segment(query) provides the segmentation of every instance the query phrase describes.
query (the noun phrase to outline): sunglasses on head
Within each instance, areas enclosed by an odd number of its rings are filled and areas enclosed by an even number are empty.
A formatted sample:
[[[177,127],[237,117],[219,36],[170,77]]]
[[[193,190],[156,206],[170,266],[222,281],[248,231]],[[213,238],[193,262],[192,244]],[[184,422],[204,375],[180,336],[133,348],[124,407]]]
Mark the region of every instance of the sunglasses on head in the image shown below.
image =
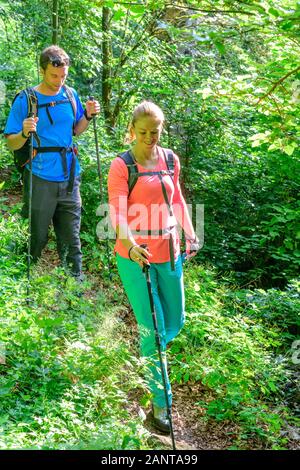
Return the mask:
[[[53,57],[55,58],[49,58],[50,64],[55,67],[67,66],[66,65],[68,64],[64,63],[66,62],[60,59],[61,58],[57,58]]]

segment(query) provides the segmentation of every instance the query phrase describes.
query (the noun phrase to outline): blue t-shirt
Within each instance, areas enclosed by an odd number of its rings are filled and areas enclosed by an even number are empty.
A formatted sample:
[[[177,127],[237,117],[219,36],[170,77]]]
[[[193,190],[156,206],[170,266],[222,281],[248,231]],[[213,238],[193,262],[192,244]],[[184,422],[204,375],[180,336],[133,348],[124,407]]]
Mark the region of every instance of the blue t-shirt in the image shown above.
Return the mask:
[[[40,147],[70,147],[72,144],[72,139],[74,116],[72,106],[70,102],[65,102],[54,106],[39,108],[38,113],[37,133],[40,139]],[[50,181],[64,181],[65,179],[60,152],[52,152],[50,153],[40,153],[32,160],[32,170],[33,174],[43,179]],[[13,104],[5,127],[4,134],[15,134],[22,131],[23,121],[28,115],[27,99],[24,93],[20,93]],[[58,94],[53,96],[44,95],[35,90],[38,100],[38,105],[60,100],[67,99],[67,95],[63,87]],[[76,123],[82,118],[84,111],[77,93],[72,87],[71,89],[75,98],[77,107],[76,114]],[[68,152],[66,156],[69,174],[72,158],[72,152]],[[76,160],[75,175],[79,175],[80,171],[80,166],[77,158]],[[47,108],[53,121],[52,125],[50,121],[46,110]],[[34,139],[34,147],[38,146]]]

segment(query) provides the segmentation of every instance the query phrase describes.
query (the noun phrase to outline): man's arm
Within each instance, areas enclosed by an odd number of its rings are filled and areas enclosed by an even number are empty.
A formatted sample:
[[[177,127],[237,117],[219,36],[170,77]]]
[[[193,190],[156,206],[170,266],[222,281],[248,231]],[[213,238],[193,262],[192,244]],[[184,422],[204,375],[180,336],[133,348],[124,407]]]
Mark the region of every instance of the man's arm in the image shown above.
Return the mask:
[[[28,137],[24,136],[23,135],[23,131],[22,131],[17,134],[14,134],[6,135],[6,140],[9,150],[14,151],[19,149],[22,148],[26,141]]]
[[[89,124],[90,121],[85,118],[87,117],[83,116],[76,124],[74,129],[75,135],[79,135],[85,131],[88,128]]]
[[[36,126],[38,119],[38,117],[32,117],[24,119],[23,124],[22,130],[18,133],[14,134],[6,134],[5,136],[7,140],[7,144],[8,148],[12,151],[22,148],[28,138],[30,134],[30,132],[36,132]]]

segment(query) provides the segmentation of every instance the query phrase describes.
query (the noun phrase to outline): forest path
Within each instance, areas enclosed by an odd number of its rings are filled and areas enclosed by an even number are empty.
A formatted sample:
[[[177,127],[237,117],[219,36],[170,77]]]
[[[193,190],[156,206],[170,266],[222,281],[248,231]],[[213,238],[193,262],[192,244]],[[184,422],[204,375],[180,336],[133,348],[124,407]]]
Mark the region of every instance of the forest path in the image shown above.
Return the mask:
[[[204,418],[204,409],[194,403],[200,402],[203,396],[203,385],[199,384],[176,384],[172,384],[173,398],[172,417],[176,446],[178,450],[188,449],[193,450],[224,450],[230,447],[239,433],[239,428],[235,423],[223,421],[219,423],[214,420],[208,420]],[[128,400],[128,410],[133,415],[143,416],[145,426],[149,431],[157,446],[158,442],[165,449],[173,449],[170,437],[159,433],[153,426],[150,415],[150,410],[140,407],[140,395],[132,393]],[[12,188],[2,189],[0,209],[3,214],[10,213],[10,208],[22,202],[22,185],[18,184]],[[137,334],[137,327],[133,313],[127,304],[122,311],[122,320],[126,326],[124,330],[126,335],[132,342],[136,342]],[[39,263],[42,269],[46,268],[48,272],[60,263],[55,249],[46,247]],[[93,289],[86,291],[83,295],[89,298],[96,297],[98,291],[104,287],[100,276],[96,276],[85,271],[86,276],[93,283]],[[9,180],[9,172],[0,172],[0,181]],[[246,448],[261,449],[261,443],[251,442],[251,447]]]

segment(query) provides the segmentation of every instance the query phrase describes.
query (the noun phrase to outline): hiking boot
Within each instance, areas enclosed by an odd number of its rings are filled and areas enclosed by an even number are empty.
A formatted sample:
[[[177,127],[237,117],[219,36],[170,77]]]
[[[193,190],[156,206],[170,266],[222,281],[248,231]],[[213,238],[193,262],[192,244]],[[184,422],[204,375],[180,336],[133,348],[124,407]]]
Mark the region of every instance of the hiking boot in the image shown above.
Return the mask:
[[[163,408],[158,407],[152,404],[152,408],[153,422],[154,426],[163,433],[170,434],[170,425],[168,417],[167,408],[163,407]]]
[[[80,273],[71,273],[72,277],[74,277],[74,278],[78,284],[79,285],[81,285],[85,280],[85,276],[83,272],[78,272]]]
[[[73,273],[71,274],[75,281],[77,285],[77,289],[75,293],[76,296],[80,298],[81,297],[83,296],[84,291],[84,287],[85,275],[81,272],[79,273]]]

